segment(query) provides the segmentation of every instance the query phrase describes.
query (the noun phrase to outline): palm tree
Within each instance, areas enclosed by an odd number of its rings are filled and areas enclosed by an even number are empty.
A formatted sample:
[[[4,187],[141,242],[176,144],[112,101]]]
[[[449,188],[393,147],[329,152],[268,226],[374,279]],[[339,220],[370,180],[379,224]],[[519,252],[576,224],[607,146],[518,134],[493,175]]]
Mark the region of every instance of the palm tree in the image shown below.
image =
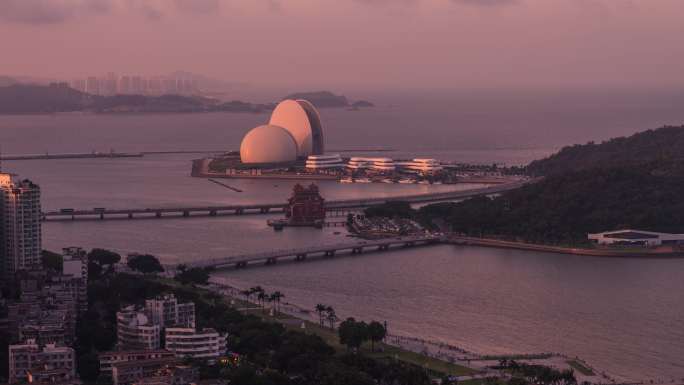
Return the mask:
[[[328,321],[330,326],[330,330],[335,328],[335,323],[339,320],[335,313],[334,309],[331,308],[333,307],[329,307],[326,311],[327,315],[326,318]]]
[[[324,314],[326,311],[328,307],[325,305],[320,303],[316,305],[315,309],[319,316],[319,323],[322,328],[324,321]]]
[[[275,291],[275,292],[271,294],[270,299],[276,303],[276,313],[279,312],[280,302],[281,299],[286,296],[281,292],[279,291]]]
[[[262,307],[262,311],[264,310],[265,306],[265,300],[266,300],[268,296],[267,295],[264,291],[259,291],[258,294],[257,298],[261,307]]]

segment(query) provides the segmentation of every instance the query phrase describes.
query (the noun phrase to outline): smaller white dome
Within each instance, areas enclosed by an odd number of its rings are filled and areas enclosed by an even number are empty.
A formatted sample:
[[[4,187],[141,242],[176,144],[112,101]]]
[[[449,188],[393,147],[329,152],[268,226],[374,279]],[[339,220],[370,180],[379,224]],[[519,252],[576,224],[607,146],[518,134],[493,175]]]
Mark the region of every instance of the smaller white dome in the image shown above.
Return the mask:
[[[252,129],[245,135],[241,143],[240,150],[240,155],[242,163],[278,163],[295,161],[297,158],[297,144],[294,138],[285,128],[274,125],[263,125]]]

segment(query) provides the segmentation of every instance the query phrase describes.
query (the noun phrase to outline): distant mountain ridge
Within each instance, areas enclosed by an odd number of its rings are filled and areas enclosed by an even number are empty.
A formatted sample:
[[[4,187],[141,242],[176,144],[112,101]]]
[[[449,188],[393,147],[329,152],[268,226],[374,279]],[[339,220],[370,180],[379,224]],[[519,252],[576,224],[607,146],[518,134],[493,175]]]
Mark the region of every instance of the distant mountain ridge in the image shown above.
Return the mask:
[[[312,91],[310,92],[300,92],[292,93],[284,97],[283,99],[303,99],[308,101],[318,108],[332,108],[351,107],[356,109],[361,108],[374,107],[374,104],[365,100],[361,100],[351,103],[347,97],[343,95],[337,95],[329,91]]]
[[[87,94],[73,89],[62,83],[55,83],[48,86],[20,84],[15,84],[0,88],[0,114],[33,114],[82,111],[104,113],[142,113],[151,112],[155,113],[172,112],[211,112],[215,111],[234,112],[260,112],[270,110],[275,107],[271,104],[256,104],[240,101],[222,102],[215,99],[197,96],[165,95],[158,96],[130,95],[99,96]]]
[[[528,167],[528,171],[534,175],[552,175],[600,167],[605,168],[620,166],[634,166],[663,161],[667,162],[672,161],[679,162],[684,161],[684,126],[667,126],[652,130],[643,131],[628,137],[620,137],[611,139],[598,144],[592,142],[585,144],[565,147],[555,154],[544,159],[533,161]]]

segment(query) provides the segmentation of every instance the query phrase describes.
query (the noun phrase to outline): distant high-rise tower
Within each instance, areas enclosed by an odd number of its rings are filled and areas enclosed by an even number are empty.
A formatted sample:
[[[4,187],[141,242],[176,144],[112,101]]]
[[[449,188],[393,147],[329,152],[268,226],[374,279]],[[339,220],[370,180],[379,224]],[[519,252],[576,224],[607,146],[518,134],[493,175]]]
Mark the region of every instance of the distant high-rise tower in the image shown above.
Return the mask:
[[[3,279],[9,281],[17,271],[33,268],[41,263],[41,220],[40,187],[28,180],[14,182],[10,174],[0,173],[0,213],[2,217],[0,221],[1,226],[0,233],[0,270]]]

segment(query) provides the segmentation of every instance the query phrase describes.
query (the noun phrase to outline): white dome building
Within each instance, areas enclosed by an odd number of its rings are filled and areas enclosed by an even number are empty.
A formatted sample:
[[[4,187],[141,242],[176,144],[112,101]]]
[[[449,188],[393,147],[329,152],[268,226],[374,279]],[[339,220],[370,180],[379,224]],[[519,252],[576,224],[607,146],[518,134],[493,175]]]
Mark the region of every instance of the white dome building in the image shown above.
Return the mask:
[[[290,162],[297,160],[298,148],[296,140],[290,132],[284,128],[276,125],[269,124],[256,127],[248,132],[244,137],[241,143],[240,150],[240,155],[242,163],[251,164],[277,163]]]
[[[297,156],[304,159],[310,155],[322,155],[324,152],[324,144],[322,128],[318,112],[312,104],[305,100],[294,100],[288,99],[281,102],[277,105],[272,114],[270,119],[269,124],[279,126],[284,128],[291,133],[297,144]]]

